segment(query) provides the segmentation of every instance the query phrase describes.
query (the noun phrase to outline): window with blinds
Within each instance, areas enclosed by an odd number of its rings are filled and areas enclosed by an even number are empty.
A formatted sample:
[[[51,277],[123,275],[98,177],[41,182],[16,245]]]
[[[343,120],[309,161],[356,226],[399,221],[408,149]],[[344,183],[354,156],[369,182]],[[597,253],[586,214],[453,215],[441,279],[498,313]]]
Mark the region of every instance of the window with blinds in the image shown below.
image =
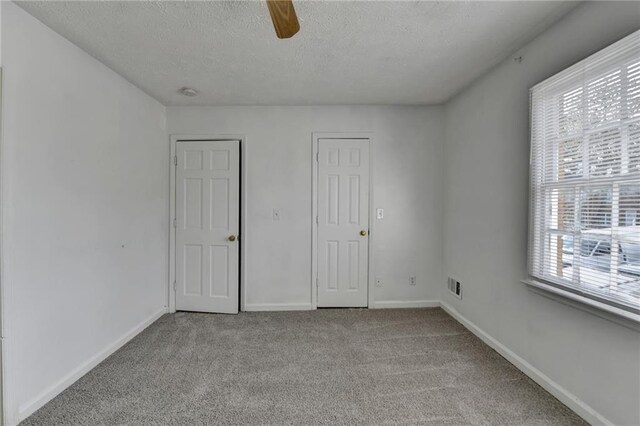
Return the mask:
[[[609,47],[537,85],[531,89],[531,129],[529,273],[533,277],[591,298],[634,311],[640,311],[640,30]]]

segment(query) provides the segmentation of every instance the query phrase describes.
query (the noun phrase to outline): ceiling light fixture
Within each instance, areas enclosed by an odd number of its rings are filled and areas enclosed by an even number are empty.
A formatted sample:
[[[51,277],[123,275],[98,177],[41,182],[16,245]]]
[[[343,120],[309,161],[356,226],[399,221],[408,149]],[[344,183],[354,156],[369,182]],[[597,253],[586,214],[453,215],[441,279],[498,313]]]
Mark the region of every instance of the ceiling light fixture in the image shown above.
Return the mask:
[[[198,95],[198,91],[192,88],[186,87],[182,87],[184,88],[179,89],[179,93],[185,96],[192,97],[196,96]]]

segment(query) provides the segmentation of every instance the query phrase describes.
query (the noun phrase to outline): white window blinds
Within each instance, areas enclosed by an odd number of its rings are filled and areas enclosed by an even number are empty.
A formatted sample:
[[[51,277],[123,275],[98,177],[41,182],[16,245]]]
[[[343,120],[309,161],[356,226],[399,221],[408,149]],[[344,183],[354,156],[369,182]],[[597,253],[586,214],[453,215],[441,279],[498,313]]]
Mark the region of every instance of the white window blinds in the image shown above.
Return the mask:
[[[531,93],[531,130],[529,272],[531,276],[584,295],[637,311],[640,307],[640,30],[532,88]]]

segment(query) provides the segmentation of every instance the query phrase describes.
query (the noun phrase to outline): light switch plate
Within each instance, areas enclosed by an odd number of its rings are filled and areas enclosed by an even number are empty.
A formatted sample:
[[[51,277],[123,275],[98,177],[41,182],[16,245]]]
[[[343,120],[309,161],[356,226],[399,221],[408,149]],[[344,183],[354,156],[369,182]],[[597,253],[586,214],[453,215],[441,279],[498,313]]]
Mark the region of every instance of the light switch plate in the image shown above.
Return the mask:
[[[376,211],[376,218],[379,220],[384,218],[384,210],[382,208],[378,208]]]

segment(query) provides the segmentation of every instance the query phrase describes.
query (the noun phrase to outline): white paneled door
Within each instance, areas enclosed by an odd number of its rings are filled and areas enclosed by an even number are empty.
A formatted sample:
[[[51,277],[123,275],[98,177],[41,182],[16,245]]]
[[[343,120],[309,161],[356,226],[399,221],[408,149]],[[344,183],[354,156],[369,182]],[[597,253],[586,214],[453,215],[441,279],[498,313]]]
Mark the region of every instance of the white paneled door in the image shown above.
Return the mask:
[[[177,145],[176,184],[176,310],[224,313],[237,313],[239,290],[239,218],[240,186],[239,141],[178,141]]]
[[[318,307],[367,307],[368,294],[369,186],[369,139],[318,139],[318,212],[318,245],[317,249],[318,281]]]

